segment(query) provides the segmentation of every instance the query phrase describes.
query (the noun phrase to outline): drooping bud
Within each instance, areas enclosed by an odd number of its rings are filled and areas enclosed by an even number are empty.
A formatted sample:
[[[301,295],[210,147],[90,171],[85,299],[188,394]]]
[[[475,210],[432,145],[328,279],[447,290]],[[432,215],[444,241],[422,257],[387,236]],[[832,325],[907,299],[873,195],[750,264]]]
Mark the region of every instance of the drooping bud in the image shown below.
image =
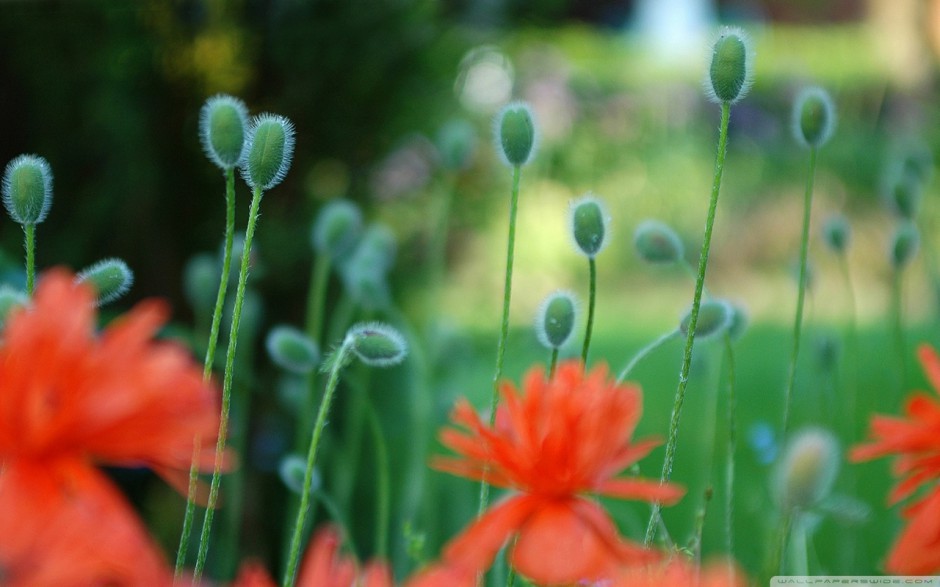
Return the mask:
[[[247,146],[246,135],[249,123],[247,106],[240,99],[227,95],[219,94],[208,99],[200,111],[199,125],[200,139],[205,153],[214,164],[224,170],[236,167],[245,155]]]
[[[634,234],[634,246],[641,259],[649,263],[658,264],[671,264],[680,261],[684,255],[684,247],[680,238],[673,229],[664,223],[654,220],[645,220],[638,225]]]
[[[753,56],[750,40],[742,30],[737,28],[725,28],[719,35],[712,47],[706,91],[710,99],[717,103],[727,103],[732,104],[743,98],[749,89],[752,82],[753,72],[752,60]]]
[[[5,170],[2,182],[2,191],[3,203],[12,219],[22,225],[34,225],[43,221],[47,216],[52,200],[52,186],[53,180],[51,168],[44,158],[33,155],[22,155],[10,161]]]
[[[391,366],[401,363],[407,354],[407,346],[403,337],[395,328],[383,323],[374,322],[357,324],[351,327],[347,333],[346,338],[350,343],[352,352],[364,363],[370,366],[383,367]]]
[[[588,193],[572,203],[570,207],[569,218],[570,229],[577,249],[587,257],[593,259],[599,252],[605,248],[609,241],[609,227],[610,219],[605,206],[601,200],[592,194]]]
[[[334,260],[351,251],[355,246],[363,230],[362,212],[358,206],[350,200],[342,199],[334,199],[324,205],[317,217],[311,234],[311,238],[314,250],[321,254],[329,255]]]
[[[908,264],[915,255],[919,247],[919,233],[915,225],[909,222],[905,222],[900,225],[895,232],[892,240],[890,252],[890,260],[893,267],[898,271]]]
[[[273,328],[269,333],[266,339],[266,348],[270,357],[274,363],[290,372],[301,375],[309,373],[315,370],[319,362],[319,351],[315,342],[303,332],[291,326],[282,325]]]
[[[826,143],[832,135],[835,126],[836,116],[834,104],[829,94],[822,88],[813,86],[805,88],[798,94],[794,102],[791,122],[793,133],[798,143],[806,147],[817,148]]]
[[[542,303],[537,312],[535,324],[536,335],[540,343],[547,348],[558,349],[564,346],[571,338],[577,317],[577,302],[573,293],[566,291],[556,291],[548,296]]]
[[[96,304],[100,306],[120,298],[129,290],[133,282],[133,273],[124,261],[118,258],[109,258],[100,261],[80,271],[75,278],[77,283],[88,283],[96,293]]]
[[[719,336],[725,333],[731,325],[733,310],[730,304],[726,300],[703,300],[700,305],[695,330],[695,336],[697,340],[705,340]],[[691,308],[681,319],[679,327],[681,333],[687,337],[691,320]]]
[[[521,167],[530,161],[534,154],[537,144],[537,130],[533,112],[528,104],[521,102],[512,102],[503,108],[497,116],[495,133],[497,140],[497,149],[505,163],[512,167]]]
[[[823,240],[832,251],[838,254],[844,254],[848,247],[851,236],[851,231],[849,223],[844,216],[840,214],[836,214],[831,216],[825,220],[822,229]]]
[[[254,189],[269,190],[283,180],[289,168],[294,149],[295,133],[293,125],[287,118],[274,114],[266,113],[253,117],[249,125],[247,152],[242,162],[244,180]]]
[[[807,428],[796,433],[789,441],[782,456],[775,469],[774,484],[777,501],[785,511],[796,509],[805,510],[816,505],[829,494],[835,481],[839,465],[839,451],[838,442],[832,433],[822,428]]]

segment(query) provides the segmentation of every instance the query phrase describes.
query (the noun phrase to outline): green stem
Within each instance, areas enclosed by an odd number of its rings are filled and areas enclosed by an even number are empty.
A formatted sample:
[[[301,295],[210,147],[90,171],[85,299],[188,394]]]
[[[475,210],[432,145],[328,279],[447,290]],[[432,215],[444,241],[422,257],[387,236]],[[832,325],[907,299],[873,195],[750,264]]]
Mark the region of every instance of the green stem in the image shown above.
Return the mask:
[[[292,587],[294,584],[301,546],[303,532],[310,503],[311,485],[317,452],[329,409],[339,378],[339,374],[345,363],[354,341],[353,337],[347,337],[335,354],[326,387],[315,422],[308,454],[301,500],[294,526],[288,560],[283,583],[283,587]]]
[[[490,408],[489,423],[491,427],[495,421],[499,398],[499,385],[502,374],[506,342],[508,336],[514,251],[514,247],[520,178],[522,169],[516,165],[513,169],[511,199],[510,204],[508,238],[502,314],[500,335],[498,343],[497,355]],[[489,484],[483,479],[480,487],[478,516],[483,514],[488,504]]]
[[[721,104],[721,120],[713,183],[699,263],[687,337],[669,429],[664,462],[660,483],[666,483],[670,479],[674,462],[681,411],[688,382],[695,333],[703,290],[710,246],[727,147],[727,133],[730,114],[730,104],[726,102]],[[662,504],[654,503],[644,542],[648,546],[652,543]]]
[[[735,365],[733,347],[730,336],[725,334],[725,346],[728,368],[728,402],[727,407],[728,429],[728,440],[725,485],[725,504],[726,548],[729,559],[733,559],[734,547],[734,507],[735,454],[736,450],[736,422]]]
[[[306,311],[306,332],[309,338],[319,345],[321,341],[322,331],[322,320],[324,312],[328,281],[332,263],[329,254],[321,254],[316,256],[311,272],[311,285],[308,297]]]
[[[383,561],[387,556],[387,544],[390,516],[390,476],[387,446],[377,414],[370,398],[366,395],[365,409],[368,421],[375,445],[376,471],[376,483],[377,500],[375,538],[375,556]]]
[[[793,542],[792,554],[793,570],[795,575],[804,576],[809,576],[808,551],[808,547],[807,534],[803,518],[798,518],[792,526],[792,544]]]
[[[903,318],[902,309],[903,305],[902,296],[902,271],[899,269],[894,269],[892,275],[892,318],[895,344],[898,360],[898,367],[900,375],[901,392],[906,389],[908,389],[906,367],[906,354],[903,324]]]
[[[26,293],[31,298],[34,290],[35,276],[35,224],[29,223],[23,225],[26,260]]]
[[[584,340],[581,357],[584,368],[587,369],[587,360],[592,334],[595,311],[596,285],[596,262],[594,257],[589,257],[589,264],[590,275],[589,282],[589,302],[588,315]]]
[[[777,541],[771,554],[770,562],[767,569],[767,582],[773,577],[783,573],[783,564],[790,528],[793,521],[794,513],[787,511],[782,513],[782,520],[776,537]]]
[[[206,355],[204,361],[203,380],[210,378],[215,355],[229,277],[234,235],[235,206],[234,169],[227,169],[225,173],[226,181],[226,222],[222,272],[212,319]],[[191,535],[195,509],[195,494],[197,486],[199,467],[198,458],[201,451],[201,438],[197,437],[194,441],[194,448],[189,477],[187,500],[182,529],[175,565],[174,577],[177,581],[181,576]]]
[[[195,585],[200,580],[208,550],[210,533],[221,480],[221,470],[227,437],[233,375],[234,362],[241,316],[250,261],[251,246],[259,214],[260,203],[263,195],[261,189],[255,187],[250,207],[233,313],[229,336],[223,382],[220,419],[213,473],[200,539],[199,549],[193,575]]]
[[[800,268],[797,305],[793,331],[793,344],[785,393],[783,419],[783,436],[787,433],[789,425],[790,411],[800,345],[801,330],[806,287],[808,246],[814,181],[817,155],[817,149],[811,146],[808,175],[804,198],[804,205],[800,254]]]
[[[619,384],[626,380],[629,375],[639,362],[651,353],[668,342],[679,336],[680,332],[677,328],[662,335],[644,347],[633,356],[621,372],[616,381]]]
[[[553,348],[551,354],[549,374],[549,379],[553,379],[556,369],[558,360],[559,352],[559,348]]]
[[[847,257],[843,254],[840,259],[840,263],[842,271],[849,303],[850,313],[848,331],[848,348],[850,359],[849,374],[850,378],[848,399],[849,403],[848,409],[849,423],[849,438],[855,438],[857,411],[858,413],[858,371],[859,357],[857,323],[857,305]]]

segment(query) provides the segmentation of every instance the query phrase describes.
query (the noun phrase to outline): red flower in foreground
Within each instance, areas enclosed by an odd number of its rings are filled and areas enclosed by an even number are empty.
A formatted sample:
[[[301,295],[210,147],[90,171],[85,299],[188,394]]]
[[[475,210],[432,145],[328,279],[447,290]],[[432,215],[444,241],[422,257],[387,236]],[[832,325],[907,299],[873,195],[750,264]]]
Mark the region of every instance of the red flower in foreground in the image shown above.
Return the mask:
[[[621,570],[613,578],[608,587],[746,587],[747,583],[746,577],[736,564],[725,562],[713,562],[701,568],[683,557],[677,555],[665,561],[643,566],[635,566]]]
[[[53,271],[42,277],[30,308],[13,312],[0,340],[0,520],[19,530],[0,533],[0,576],[8,579],[11,567],[26,585],[30,576],[42,577],[78,559],[71,572],[71,582],[48,584],[94,583],[79,574],[105,559],[122,570],[105,573],[117,584],[155,585],[154,580],[127,579],[126,566],[130,563],[147,567],[158,556],[130,507],[94,464],[151,467],[184,493],[195,437],[202,437],[205,447],[201,463],[211,467],[218,420],[215,389],[203,381],[201,370],[181,346],[151,339],[166,319],[166,307],[158,302],[144,302],[97,336],[93,294],[64,271]],[[46,527],[60,531],[53,540]],[[29,520],[45,521],[38,525]]]
[[[900,480],[887,499],[890,505],[910,496],[921,486],[926,487],[926,494],[907,507],[902,515],[909,521],[889,553],[885,567],[889,572],[899,574],[930,574],[940,571],[940,465],[940,398],[920,391],[906,401],[904,417],[873,415],[870,425],[871,442],[857,446],[850,451],[850,459],[857,462],[894,454],[893,472]],[[930,346],[922,345],[919,349],[919,357],[928,379],[935,390],[940,390],[940,357]]]
[[[547,380],[540,369],[529,372],[522,396],[510,383],[502,387],[503,404],[497,410],[494,428],[484,424],[466,401],[458,404],[451,419],[468,432],[446,427],[441,433],[441,441],[461,456],[434,459],[435,468],[473,479],[485,479],[494,486],[515,489],[518,493],[498,503],[446,546],[443,561],[474,573],[488,568],[497,552],[514,535],[517,539],[511,556],[512,564],[522,574],[541,584],[571,583],[602,576],[621,563],[653,560],[659,555],[622,539],[606,511],[584,494],[675,503],[685,491],[673,485],[632,478],[614,478],[621,471],[647,454],[659,441],[646,440],[633,443],[630,439],[641,414],[641,392],[636,386],[611,383],[603,365],[586,374],[579,362],[562,363],[553,379]]]

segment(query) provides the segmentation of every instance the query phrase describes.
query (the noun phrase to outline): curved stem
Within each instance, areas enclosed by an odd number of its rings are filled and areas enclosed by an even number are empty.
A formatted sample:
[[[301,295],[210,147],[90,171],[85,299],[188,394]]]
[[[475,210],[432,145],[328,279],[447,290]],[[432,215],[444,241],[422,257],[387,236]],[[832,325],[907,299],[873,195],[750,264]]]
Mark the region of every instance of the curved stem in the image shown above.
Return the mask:
[[[314,427],[309,448],[300,505],[295,522],[283,584],[284,587],[290,587],[294,585],[295,577],[298,564],[303,532],[310,503],[310,491],[317,452],[329,409],[339,378],[339,374],[347,360],[347,356],[355,339],[351,337],[347,337],[336,353]]]
[[[263,194],[260,188],[255,188],[250,207],[233,313],[229,336],[222,391],[220,420],[213,473],[200,539],[199,549],[193,575],[194,585],[199,582],[203,570],[208,549],[210,533],[221,480],[221,470],[227,437],[235,354],[250,261],[251,246],[259,214],[260,203]]]
[[[785,393],[783,419],[783,436],[788,432],[790,410],[800,344],[801,330],[807,275],[807,263],[811,210],[817,151],[816,147],[811,147],[807,182],[804,198],[804,206],[800,254],[800,268],[797,304],[793,330],[793,344]]]
[[[499,398],[499,384],[502,374],[506,342],[508,335],[514,253],[514,247],[521,167],[514,166],[513,172],[509,219],[508,238],[503,303],[500,336],[498,343],[496,364],[490,408],[489,423],[491,427],[495,421]],[[484,512],[488,502],[489,485],[485,480],[481,482],[479,498],[478,516]]]
[[[587,359],[592,335],[595,311],[596,287],[596,262],[594,257],[589,257],[589,264],[590,275],[589,280],[589,304],[586,328],[581,357],[583,367],[587,369]]]
[[[681,411],[688,382],[695,333],[704,285],[708,258],[727,146],[727,133],[730,114],[730,104],[726,102],[721,104],[721,120],[713,183],[699,263],[687,337],[669,429],[664,462],[660,483],[666,483],[670,479],[674,462]],[[648,546],[652,543],[662,504],[654,503],[644,542]]]
[[[26,270],[26,292],[29,297],[33,295],[35,279],[35,224],[28,223],[23,225],[24,233],[24,238]]]
[[[680,333],[679,329],[675,329],[662,335],[637,352],[621,372],[615,383],[623,383],[636,366],[642,360],[652,352],[678,336]]]
[[[219,331],[230,274],[230,269],[234,235],[235,204],[234,169],[227,169],[225,173],[226,181],[226,219],[222,269],[215,307],[213,313],[206,355],[204,360],[203,379],[207,380],[210,378],[216,350]],[[199,467],[198,458],[201,451],[201,438],[194,439],[194,447],[189,476],[187,500],[182,530],[176,559],[174,575],[177,582],[181,576],[191,535],[195,508],[195,494],[197,486]]]

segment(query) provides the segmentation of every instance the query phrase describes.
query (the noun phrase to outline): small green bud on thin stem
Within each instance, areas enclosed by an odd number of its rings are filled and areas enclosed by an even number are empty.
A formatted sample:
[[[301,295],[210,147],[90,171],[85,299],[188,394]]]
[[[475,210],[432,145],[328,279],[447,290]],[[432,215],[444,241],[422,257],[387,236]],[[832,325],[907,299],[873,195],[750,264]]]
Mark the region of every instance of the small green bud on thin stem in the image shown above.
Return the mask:
[[[541,304],[536,314],[535,329],[538,340],[545,348],[557,350],[564,346],[571,338],[577,318],[578,306],[575,295],[568,291],[556,291],[549,295]]]
[[[249,123],[248,110],[243,101],[229,95],[219,94],[208,99],[200,111],[199,124],[200,141],[207,156],[216,165],[224,170],[235,168],[245,155],[247,146],[246,135]]]
[[[504,162],[511,167],[520,167],[530,162],[536,150],[538,141],[537,128],[534,115],[529,105],[523,102],[512,102],[503,108],[497,116],[495,122],[495,134],[497,141],[497,150]]]
[[[798,143],[805,147],[818,148],[827,142],[831,137],[835,127],[836,119],[835,106],[828,92],[819,87],[812,86],[805,88],[799,93],[794,101],[791,121],[792,131]]]
[[[53,181],[51,167],[44,158],[34,155],[22,155],[9,162],[5,170],[2,181],[2,196],[4,205],[13,220],[22,225],[34,225],[42,222],[46,217],[51,206]]]
[[[588,193],[572,203],[569,213],[569,220],[570,230],[577,250],[587,257],[592,259],[609,244],[609,227],[610,219],[603,201],[592,194]]]
[[[684,249],[683,244],[677,233],[670,227],[664,223],[654,220],[645,220],[638,225],[634,234],[634,246],[640,258],[646,262],[654,264],[672,264],[684,259]]]
[[[724,335],[730,328],[734,311],[731,304],[723,300],[714,299],[703,301],[700,305],[696,330],[696,339],[706,340]],[[684,336],[688,336],[691,319],[691,310],[680,319],[679,330]]]
[[[373,322],[354,325],[349,330],[346,336],[352,351],[361,361],[367,365],[377,367],[387,367],[396,365],[402,362],[407,354],[407,345],[402,335],[396,329],[386,324]]]
[[[334,199],[323,206],[316,219],[311,234],[311,242],[315,251],[319,253],[328,255],[334,260],[351,251],[355,246],[363,230],[362,212],[358,206],[350,200],[342,199]]]
[[[289,168],[294,151],[295,133],[293,124],[286,118],[277,114],[264,113],[251,119],[248,132],[248,143],[245,155],[240,164],[243,170],[243,177],[250,187],[264,191],[268,191],[283,180]]]
[[[317,368],[319,361],[319,350],[315,342],[300,330],[291,326],[281,325],[273,328],[268,335],[265,343],[267,352],[274,363],[292,373],[304,375],[312,372]]]
[[[114,258],[108,258],[100,261],[79,272],[76,276],[76,282],[89,284],[94,290],[96,294],[96,304],[100,306],[120,298],[129,290],[133,282],[133,273],[122,259]]]
[[[920,239],[918,231],[914,223],[906,222],[899,225],[892,238],[890,253],[890,260],[892,265],[895,270],[899,270],[905,267],[913,258],[916,254],[919,247],[919,243]]]
[[[720,104],[732,104],[743,98],[747,93],[752,83],[753,73],[753,51],[749,37],[740,29],[731,27],[723,29],[712,46],[711,55],[708,71],[708,78],[705,87],[709,99]]]
[[[890,181],[886,191],[886,197],[888,208],[903,220],[913,220],[919,212],[923,198],[924,184],[912,173],[900,173]]]

